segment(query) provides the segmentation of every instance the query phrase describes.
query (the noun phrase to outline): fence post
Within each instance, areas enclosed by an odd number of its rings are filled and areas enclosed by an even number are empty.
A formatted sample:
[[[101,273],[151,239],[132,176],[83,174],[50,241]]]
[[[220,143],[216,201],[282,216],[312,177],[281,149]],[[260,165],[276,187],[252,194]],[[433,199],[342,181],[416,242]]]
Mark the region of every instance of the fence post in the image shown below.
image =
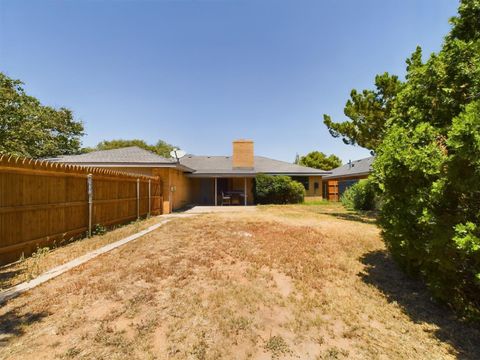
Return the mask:
[[[137,197],[137,219],[141,218],[140,217],[140,180],[141,179],[137,178],[137,193],[136,191]]]
[[[148,207],[148,217],[150,217],[151,213],[151,179],[149,179],[148,182],[148,202],[149,200]]]
[[[92,235],[92,223],[93,203],[93,175],[88,173],[87,178],[87,183],[88,203],[88,236],[91,237]]]

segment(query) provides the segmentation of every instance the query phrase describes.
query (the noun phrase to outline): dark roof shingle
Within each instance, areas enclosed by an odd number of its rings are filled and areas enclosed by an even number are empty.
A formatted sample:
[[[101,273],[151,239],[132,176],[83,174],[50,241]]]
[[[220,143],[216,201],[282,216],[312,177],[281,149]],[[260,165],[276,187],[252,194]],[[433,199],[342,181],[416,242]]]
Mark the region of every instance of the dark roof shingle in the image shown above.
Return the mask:
[[[331,170],[331,174],[324,177],[325,179],[329,179],[339,177],[343,177],[365,175],[371,173],[371,167],[375,157],[373,156],[364,159],[356,160]]]
[[[165,158],[154,153],[135,146],[131,147],[128,147],[116,149],[96,151],[78,155],[70,155],[49,159],[47,160],[65,163],[86,164],[155,164],[175,164],[175,160]]]
[[[120,166],[124,165],[137,166],[160,166],[177,167],[185,171],[192,173],[192,176],[209,176],[248,175],[253,176],[257,173],[295,175],[317,175],[322,176],[331,173],[325,171],[259,156],[254,156],[254,168],[250,169],[237,169],[232,167],[232,156],[202,156],[188,155],[180,159],[179,165],[174,159],[168,159],[138,147],[137,146],[123,148],[98,151],[77,155],[62,156],[47,160],[65,163],[93,166]]]
[[[193,176],[208,175],[222,175],[235,174],[254,175],[260,173],[270,174],[315,175],[322,175],[329,174],[329,172],[317,169],[302,166],[261,156],[254,156],[254,168],[250,169],[236,169],[232,167],[232,157],[228,156],[202,156],[188,155],[181,159],[179,163],[194,170]]]

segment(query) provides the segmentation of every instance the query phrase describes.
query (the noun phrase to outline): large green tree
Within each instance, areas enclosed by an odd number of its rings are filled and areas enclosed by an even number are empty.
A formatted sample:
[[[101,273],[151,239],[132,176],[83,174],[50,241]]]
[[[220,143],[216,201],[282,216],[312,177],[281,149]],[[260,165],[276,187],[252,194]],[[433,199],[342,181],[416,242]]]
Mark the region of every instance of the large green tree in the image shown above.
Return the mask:
[[[170,152],[176,147],[162,140],[158,140],[155,144],[151,145],[145,142],[144,140],[136,139],[127,140],[123,139],[116,139],[114,140],[106,140],[99,143],[93,148],[84,148],[83,151],[86,152],[101,150],[107,150],[127,147],[136,146],[152,152],[156,153],[161,156],[166,157],[170,157]]]
[[[324,124],[328,127],[330,134],[334,137],[341,137],[345,144],[358,145],[373,151],[378,147],[384,137],[387,126],[387,120],[390,118],[394,102],[398,93],[402,87],[402,83],[397,76],[385,73],[375,77],[375,90],[364,90],[359,92],[355,89],[351,91],[350,98],[347,102],[344,109],[344,113],[350,120],[338,123],[333,121],[329,115],[324,114]]]
[[[417,49],[407,61],[406,80],[397,94],[392,107],[383,139],[376,149],[377,157],[374,163],[374,176],[381,190],[383,198],[381,221],[385,241],[395,258],[409,273],[421,276],[435,296],[443,300],[462,313],[480,319],[480,131],[480,0],[462,0],[460,4],[458,16],[451,20],[452,29],[445,39],[441,50],[422,62],[421,48]]]
[[[74,119],[71,111],[65,108],[56,109],[52,107],[43,105],[34,97],[27,95],[22,87],[23,82],[11,78],[0,72],[0,154],[10,154],[35,158],[39,158],[78,153],[80,149],[80,140],[83,133],[83,127],[82,123]]]
[[[325,153],[317,151],[313,151],[304,156],[300,156],[296,158],[295,163],[305,166],[323,170],[330,170],[338,167],[342,165],[342,162],[340,158],[333,154],[327,156]]]

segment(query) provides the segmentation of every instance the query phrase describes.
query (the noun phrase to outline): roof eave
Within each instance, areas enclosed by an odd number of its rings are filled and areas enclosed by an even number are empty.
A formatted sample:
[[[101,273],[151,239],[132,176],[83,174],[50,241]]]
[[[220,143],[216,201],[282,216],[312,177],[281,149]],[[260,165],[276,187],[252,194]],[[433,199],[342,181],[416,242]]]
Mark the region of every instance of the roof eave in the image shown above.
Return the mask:
[[[367,175],[368,176],[371,172],[372,171],[368,171],[366,172],[362,172],[350,174],[334,175],[330,175],[325,177],[324,179],[328,180],[329,179],[339,178],[354,177],[363,176]]]
[[[254,173],[203,173],[195,174],[197,173],[193,173],[185,175],[190,178],[229,178],[238,177],[242,178],[246,177],[251,178],[255,177],[257,175]]]
[[[258,172],[258,174],[276,175],[295,176],[325,176],[323,175],[332,174],[329,172],[274,172],[271,171],[267,172]]]
[[[204,178],[211,177],[209,178],[218,177],[254,177],[260,174],[273,175],[298,176],[322,176],[326,174],[330,174],[329,172],[325,172],[319,173],[320,172],[310,173],[288,172],[229,172],[194,172],[186,176],[188,177],[197,178],[206,177]]]
[[[152,163],[130,162],[77,162],[61,161],[57,161],[57,162],[65,164],[81,166],[90,167],[140,167],[157,168],[161,167],[170,168],[175,168],[179,164],[173,163]],[[185,168],[187,167],[181,166]]]

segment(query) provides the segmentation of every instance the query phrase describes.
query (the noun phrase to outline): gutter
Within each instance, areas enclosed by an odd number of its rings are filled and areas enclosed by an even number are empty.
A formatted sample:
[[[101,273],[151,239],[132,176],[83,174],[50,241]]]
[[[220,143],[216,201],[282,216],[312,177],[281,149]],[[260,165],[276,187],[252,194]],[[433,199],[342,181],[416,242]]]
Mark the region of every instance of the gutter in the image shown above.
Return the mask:
[[[221,178],[244,177],[254,177],[260,174],[271,175],[297,176],[322,176],[326,174],[332,174],[328,172],[322,173],[295,173],[281,172],[283,173],[277,172],[257,172],[251,173],[253,172],[243,173],[197,173],[193,172],[193,173],[185,175],[188,177],[193,178],[215,178],[213,177]]]
[[[313,173],[306,173],[288,172],[260,172],[257,174],[276,175],[295,176],[320,176],[325,177],[323,176],[327,175],[331,174],[331,172]]]
[[[367,176],[372,172],[370,171],[368,172],[364,172],[352,174],[335,175],[331,175],[323,178],[325,179],[323,180],[330,180],[340,178],[355,177],[368,175]]]

